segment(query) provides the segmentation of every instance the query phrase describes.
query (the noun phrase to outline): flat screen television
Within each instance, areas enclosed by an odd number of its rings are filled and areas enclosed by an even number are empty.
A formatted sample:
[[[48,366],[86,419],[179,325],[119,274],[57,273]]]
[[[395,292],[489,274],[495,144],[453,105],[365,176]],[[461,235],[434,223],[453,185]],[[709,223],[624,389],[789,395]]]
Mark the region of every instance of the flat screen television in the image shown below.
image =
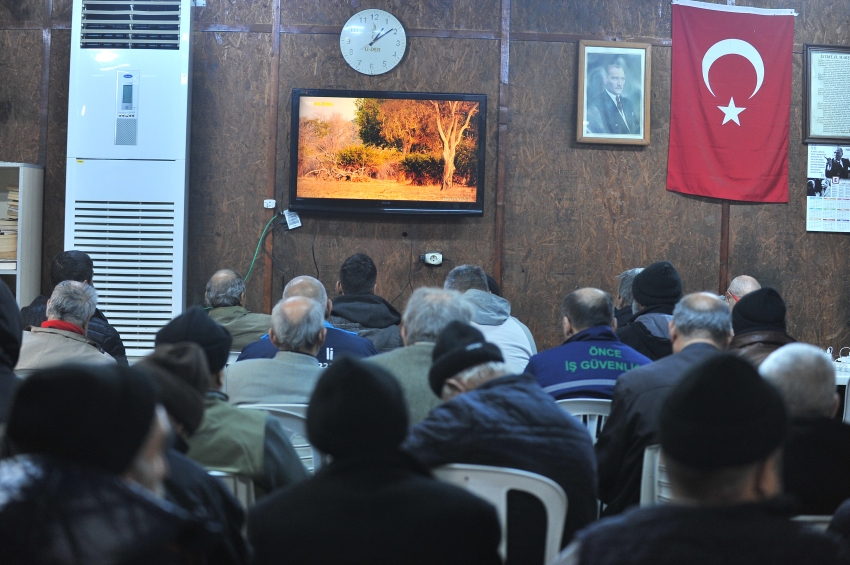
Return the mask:
[[[478,216],[483,214],[485,142],[486,134],[486,95],[339,90],[294,89],[292,95],[291,159],[289,209],[298,212],[393,214],[432,214]]]

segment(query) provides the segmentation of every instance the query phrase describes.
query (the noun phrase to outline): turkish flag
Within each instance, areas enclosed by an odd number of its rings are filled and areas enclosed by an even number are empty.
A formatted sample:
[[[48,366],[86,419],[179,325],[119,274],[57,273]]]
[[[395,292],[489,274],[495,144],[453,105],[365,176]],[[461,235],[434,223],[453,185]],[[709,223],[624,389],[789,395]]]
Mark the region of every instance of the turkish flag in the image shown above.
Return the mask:
[[[738,7],[683,0],[672,0],[672,85],[667,190],[688,194],[741,201],[778,203],[788,201],[788,174],[794,11]]]

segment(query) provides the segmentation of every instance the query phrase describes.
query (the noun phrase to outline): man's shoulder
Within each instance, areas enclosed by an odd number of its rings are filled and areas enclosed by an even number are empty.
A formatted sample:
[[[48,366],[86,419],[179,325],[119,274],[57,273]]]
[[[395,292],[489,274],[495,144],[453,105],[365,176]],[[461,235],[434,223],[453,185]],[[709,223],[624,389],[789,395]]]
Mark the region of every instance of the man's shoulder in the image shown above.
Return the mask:
[[[337,347],[344,347],[348,349],[373,355],[378,353],[371,341],[358,335],[354,332],[348,331],[334,327],[327,327],[326,345],[330,342]]]

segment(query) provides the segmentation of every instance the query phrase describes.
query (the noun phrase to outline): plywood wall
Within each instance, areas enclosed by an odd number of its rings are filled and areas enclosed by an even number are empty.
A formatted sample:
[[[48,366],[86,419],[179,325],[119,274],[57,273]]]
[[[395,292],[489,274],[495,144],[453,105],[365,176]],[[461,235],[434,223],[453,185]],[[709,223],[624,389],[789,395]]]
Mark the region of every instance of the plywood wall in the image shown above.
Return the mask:
[[[259,310],[277,298],[287,280],[299,274],[316,275],[332,290],[339,264],[358,250],[372,255],[379,267],[379,292],[401,308],[413,287],[440,284],[450,267],[474,261],[492,272],[500,264],[503,293],[513,304],[514,314],[528,324],[542,348],[560,343],[557,312],[563,294],[585,285],[612,291],[618,271],[667,258],[680,268],[687,291],[719,290],[721,206],[718,202],[672,194],[664,190],[669,117],[671,20],[669,0],[612,0],[552,2],[548,0],[445,0],[317,2],[310,0],[207,0],[207,7],[195,9],[187,303],[200,303],[207,278],[220,266],[246,271],[269,213],[260,206],[271,190],[285,208],[289,174],[289,111],[292,87],[485,93],[488,97],[485,214],[480,218],[454,219],[305,216],[301,229],[274,231],[271,275],[261,252],[249,282],[249,308]],[[729,235],[729,276],[748,273],[781,290],[789,305],[789,329],[794,336],[826,347],[849,344],[850,297],[846,292],[850,259],[849,236],[805,233],[805,148],[801,140],[801,54],[795,52],[791,141],[791,202],[787,205],[731,205]],[[28,0],[0,5],[0,160],[38,162],[46,166],[44,264],[62,248],[69,47],[70,0]],[[651,41],[652,45],[652,145],[645,147],[590,146],[575,143],[577,42],[579,38]],[[349,69],[339,54],[335,35],[351,14],[371,6],[391,10],[410,31],[407,55],[398,68],[384,76],[365,77]],[[834,14],[850,13],[850,0],[738,0],[739,5],[797,9],[795,51],[804,43],[847,44],[850,32]],[[504,192],[504,245],[497,246],[496,189]],[[415,260],[427,250],[440,250],[448,260],[441,268],[426,267]],[[279,56],[275,55],[275,23],[280,23]]]

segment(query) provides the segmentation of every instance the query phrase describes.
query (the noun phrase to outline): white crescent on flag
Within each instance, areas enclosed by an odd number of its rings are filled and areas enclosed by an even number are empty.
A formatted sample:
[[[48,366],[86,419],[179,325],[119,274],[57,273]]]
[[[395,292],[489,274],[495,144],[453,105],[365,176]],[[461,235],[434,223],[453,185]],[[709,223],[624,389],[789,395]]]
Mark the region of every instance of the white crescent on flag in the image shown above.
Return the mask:
[[[718,42],[711,46],[706,52],[702,61],[702,70],[704,82],[713,96],[716,96],[711,87],[709,80],[709,72],[713,63],[722,56],[734,54],[739,55],[747,59],[753,66],[756,72],[756,86],[749,98],[751,98],[758,92],[762,85],[764,77],[764,62],[758,50],[749,43],[739,39],[726,39]]]

